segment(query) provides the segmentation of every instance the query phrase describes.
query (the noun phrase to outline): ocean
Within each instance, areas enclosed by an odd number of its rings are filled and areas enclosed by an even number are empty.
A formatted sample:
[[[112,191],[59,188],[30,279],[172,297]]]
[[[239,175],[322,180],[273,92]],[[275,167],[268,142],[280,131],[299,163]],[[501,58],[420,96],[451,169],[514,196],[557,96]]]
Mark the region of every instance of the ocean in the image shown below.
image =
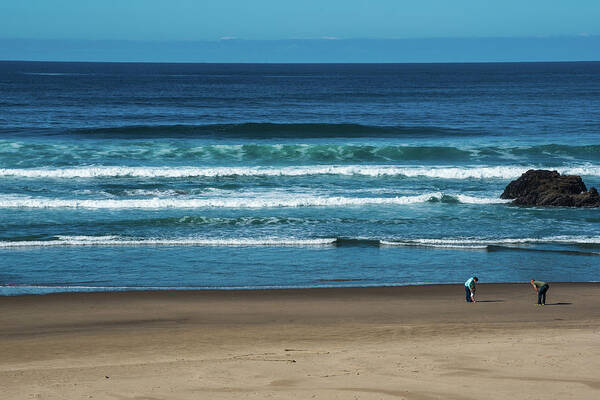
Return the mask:
[[[462,282],[476,274],[481,282],[558,281],[598,281],[600,276],[600,209],[516,207],[498,198],[507,184],[532,167],[581,175],[586,185],[600,187],[600,63],[365,64],[171,64],[0,62],[0,295],[37,294],[68,291],[104,291],[158,289],[252,289],[406,285]]]

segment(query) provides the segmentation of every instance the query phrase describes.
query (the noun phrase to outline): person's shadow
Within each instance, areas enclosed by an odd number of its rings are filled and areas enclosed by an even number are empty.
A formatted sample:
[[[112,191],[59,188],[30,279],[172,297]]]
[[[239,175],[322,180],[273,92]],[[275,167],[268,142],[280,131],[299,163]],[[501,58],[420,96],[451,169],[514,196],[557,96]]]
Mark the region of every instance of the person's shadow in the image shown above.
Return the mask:
[[[491,303],[504,302],[504,300],[499,300],[499,299],[497,300],[477,300],[478,303]]]
[[[547,306],[557,306],[572,305],[572,303],[568,302],[559,302],[555,303],[550,303],[544,304]]]

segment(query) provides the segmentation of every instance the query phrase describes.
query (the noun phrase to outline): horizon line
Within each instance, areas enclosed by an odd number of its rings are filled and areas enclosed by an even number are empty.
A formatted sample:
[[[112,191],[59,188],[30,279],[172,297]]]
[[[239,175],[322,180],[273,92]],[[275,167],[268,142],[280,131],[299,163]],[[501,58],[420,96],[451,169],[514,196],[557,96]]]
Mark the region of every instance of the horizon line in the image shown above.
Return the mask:
[[[503,39],[511,40],[526,39],[549,39],[600,38],[600,33],[594,34],[581,33],[568,35],[562,34],[555,35],[505,36],[454,36],[444,37],[440,36],[422,37],[398,37],[394,38],[378,37],[345,37],[347,38],[332,36],[320,37],[265,39],[256,39],[236,37],[224,37],[213,39],[170,39],[166,40],[156,39],[125,39],[103,38],[39,38],[17,37],[0,37],[0,41],[10,40],[11,41],[60,41],[123,42],[154,43],[178,43],[233,42],[237,41],[258,42],[301,41],[323,41],[327,42],[346,41],[387,41],[452,40],[486,40],[490,39],[494,40]]]
[[[373,39],[293,39],[259,40],[236,39],[191,41],[153,41],[102,39],[0,39],[0,60],[6,61],[73,62],[92,62],[201,64],[441,64],[536,62],[591,62],[600,61],[600,55],[597,50],[600,45],[600,35],[581,35],[577,36],[531,37],[492,37]]]
[[[600,59],[596,60],[566,60],[554,61],[550,60],[544,61],[540,60],[534,61],[459,61],[453,62],[449,61],[414,62],[197,62],[175,61],[170,62],[166,61],[90,61],[74,60],[70,61],[58,60],[37,60],[15,59],[0,59],[0,63],[50,63],[97,64],[195,64],[218,65],[222,64],[233,65],[292,65],[296,64],[309,65],[355,65],[406,64],[501,64],[545,64],[590,63],[600,63]]]

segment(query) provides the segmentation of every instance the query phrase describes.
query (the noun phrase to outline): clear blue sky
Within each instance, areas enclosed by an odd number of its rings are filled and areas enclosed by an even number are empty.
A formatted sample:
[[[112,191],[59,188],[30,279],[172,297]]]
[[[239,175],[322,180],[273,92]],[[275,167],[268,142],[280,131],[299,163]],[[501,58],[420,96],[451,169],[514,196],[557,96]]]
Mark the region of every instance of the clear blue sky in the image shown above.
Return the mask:
[[[66,39],[170,41],[175,40],[215,40],[232,37],[251,40],[314,39],[332,37],[344,39],[361,38],[388,38],[515,37],[600,35],[600,0],[354,0],[52,0],[0,0],[0,39]]]
[[[81,61],[238,62],[405,62],[600,61],[600,0],[244,0],[0,0],[0,60]]]

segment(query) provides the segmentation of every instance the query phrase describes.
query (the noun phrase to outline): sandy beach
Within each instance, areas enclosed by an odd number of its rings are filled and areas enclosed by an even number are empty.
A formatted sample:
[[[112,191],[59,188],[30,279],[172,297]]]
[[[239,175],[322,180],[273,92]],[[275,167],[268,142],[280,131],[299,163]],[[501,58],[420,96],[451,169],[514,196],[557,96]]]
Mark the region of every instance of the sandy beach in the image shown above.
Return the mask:
[[[536,294],[527,284],[479,284],[477,304],[465,304],[462,285],[413,286],[409,287],[251,291],[184,291],[62,294],[0,298],[0,385],[3,399],[308,399],[573,399],[597,399],[600,395],[600,283],[552,283],[545,308],[536,306]]]

